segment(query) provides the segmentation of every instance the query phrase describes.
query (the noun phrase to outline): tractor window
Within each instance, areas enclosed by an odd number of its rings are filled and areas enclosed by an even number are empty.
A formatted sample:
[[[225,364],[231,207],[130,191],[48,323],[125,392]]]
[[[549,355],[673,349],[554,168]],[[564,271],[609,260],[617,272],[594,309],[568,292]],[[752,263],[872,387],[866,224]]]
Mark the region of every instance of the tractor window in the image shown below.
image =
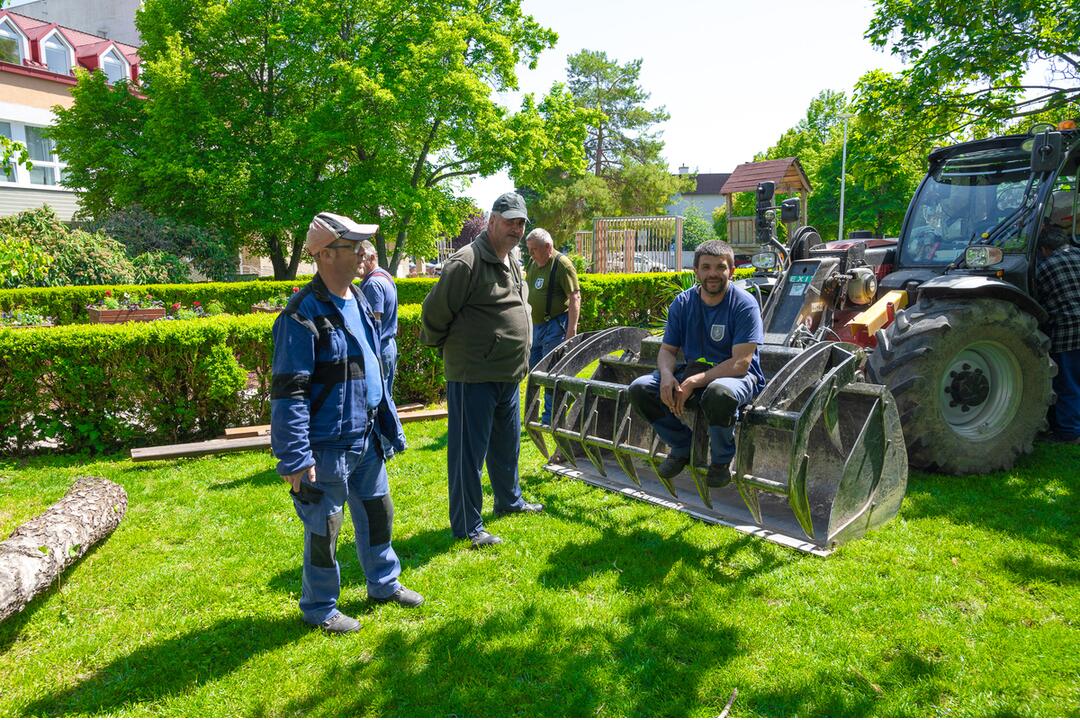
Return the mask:
[[[1072,166],[1061,173],[1054,184],[1053,192],[1044,208],[1043,223],[1044,228],[1048,225],[1056,226],[1069,232],[1073,245],[1080,245],[1080,200],[1077,190],[1080,179],[1076,166],[1080,161],[1080,153],[1077,153],[1068,165]]]
[[[1031,181],[1030,155],[1019,148],[1003,148],[975,152],[948,158],[925,181],[918,192],[901,251],[901,264],[907,266],[915,265],[942,266],[951,263],[973,242],[977,241],[1020,208]]]

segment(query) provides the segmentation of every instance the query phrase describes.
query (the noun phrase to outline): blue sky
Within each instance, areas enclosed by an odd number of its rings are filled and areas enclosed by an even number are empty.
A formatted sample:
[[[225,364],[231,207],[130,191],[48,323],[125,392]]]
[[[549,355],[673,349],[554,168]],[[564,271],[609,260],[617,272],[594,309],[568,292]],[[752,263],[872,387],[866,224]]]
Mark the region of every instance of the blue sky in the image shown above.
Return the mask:
[[[542,95],[556,81],[566,80],[566,57],[583,49],[601,50],[620,61],[642,58],[641,86],[651,94],[652,105],[664,105],[672,118],[662,126],[666,160],[674,172],[683,163],[700,172],[728,172],[776,142],[782,133],[803,117],[811,99],[825,88],[850,93],[859,76],[875,67],[895,71],[901,67],[899,60],[872,47],[863,37],[873,13],[872,2],[860,0],[773,0],[769,2],[718,0],[624,0],[620,2],[595,2],[587,0],[524,0],[524,10],[560,34],[558,45],[540,56],[537,70],[520,69],[521,90]],[[511,184],[507,176],[476,180],[466,191],[484,209]],[[520,101],[514,94],[499,97],[508,107],[517,107]]]

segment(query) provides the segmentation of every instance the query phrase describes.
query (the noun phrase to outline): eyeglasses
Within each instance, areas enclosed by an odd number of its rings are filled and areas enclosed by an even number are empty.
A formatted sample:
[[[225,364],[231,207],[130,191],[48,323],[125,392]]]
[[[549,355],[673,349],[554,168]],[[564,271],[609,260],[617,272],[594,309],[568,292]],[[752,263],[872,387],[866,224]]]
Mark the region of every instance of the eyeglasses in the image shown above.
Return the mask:
[[[348,249],[352,250],[355,254],[360,255],[363,246],[359,243],[345,244],[333,244],[326,246],[326,249]]]

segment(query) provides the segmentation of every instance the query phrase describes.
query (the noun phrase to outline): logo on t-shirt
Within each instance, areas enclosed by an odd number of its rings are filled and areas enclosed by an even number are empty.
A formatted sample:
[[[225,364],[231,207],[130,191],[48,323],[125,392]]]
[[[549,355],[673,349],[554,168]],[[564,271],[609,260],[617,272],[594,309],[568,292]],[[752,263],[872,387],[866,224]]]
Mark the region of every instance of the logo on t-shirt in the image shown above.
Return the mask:
[[[544,278],[540,277],[538,277],[535,281],[534,285],[535,289],[540,289],[543,287],[544,283]]]
[[[726,326],[722,324],[713,324],[710,329],[710,338],[716,342],[721,342],[725,335]]]

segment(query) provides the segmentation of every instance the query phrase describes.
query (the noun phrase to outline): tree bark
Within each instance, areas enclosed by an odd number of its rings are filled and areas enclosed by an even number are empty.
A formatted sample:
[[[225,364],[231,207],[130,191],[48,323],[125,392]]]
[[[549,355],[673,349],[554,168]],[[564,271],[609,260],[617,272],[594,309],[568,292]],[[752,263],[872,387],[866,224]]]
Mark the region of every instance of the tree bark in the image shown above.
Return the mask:
[[[0,621],[22,610],[32,598],[45,589],[69,566],[85,554],[92,545],[109,535],[124,516],[127,505],[127,494],[121,486],[102,478],[80,477],[66,495],[42,514],[19,526],[8,539],[0,543]]]

